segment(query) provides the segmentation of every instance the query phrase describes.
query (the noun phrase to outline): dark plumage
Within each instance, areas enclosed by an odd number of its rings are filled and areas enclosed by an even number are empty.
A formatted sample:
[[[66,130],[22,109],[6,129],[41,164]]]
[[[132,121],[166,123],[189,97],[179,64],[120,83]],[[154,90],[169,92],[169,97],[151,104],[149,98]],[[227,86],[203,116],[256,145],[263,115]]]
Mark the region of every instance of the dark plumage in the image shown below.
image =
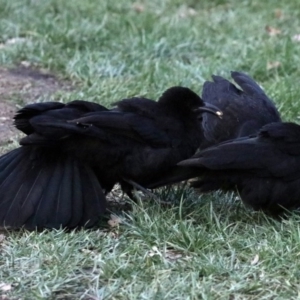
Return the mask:
[[[34,120],[43,117],[64,122],[79,117],[91,112],[108,111],[105,107],[97,104],[83,101],[74,101],[66,105],[61,103],[51,102],[31,104],[18,111],[15,117],[15,126],[29,136],[23,139],[32,139],[32,145],[18,148],[6,154],[0,158],[0,224],[4,226],[19,227],[24,226],[29,229],[39,227],[57,228],[61,225],[72,228],[76,226],[93,225],[105,211],[106,205],[105,197],[99,182],[90,166],[75,159],[62,151],[60,142],[53,139],[45,140],[42,135],[35,134]]]
[[[131,196],[132,182],[145,186],[180,161],[193,155],[203,138],[198,118],[204,110],[216,114],[217,109],[206,107],[200,97],[189,89],[181,87],[173,87],[166,91],[157,102],[143,98],[124,99],[116,104],[116,108],[109,110],[100,105],[83,101],[75,101],[68,104],[54,103],[41,103],[29,105],[20,110],[15,117],[15,126],[27,135],[19,142],[22,146],[0,158],[0,224],[15,227],[24,226],[28,228],[59,227],[93,226],[105,211],[106,203],[104,194],[110,191],[115,183],[120,183],[123,190]]]
[[[207,81],[204,83],[202,97],[205,102],[212,104],[216,106],[223,111],[223,116],[221,120],[217,118],[213,118],[209,115],[203,115],[203,119],[202,123],[205,137],[202,142],[200,148],[203,149],[209,146],[214,145],[227,140],[250,135],[258,132],[261,127],[269,123],[281,121],[279,113],[271,99],[267,96],[257,83],[249,76],[241,72],[231,72],[231,76],[241,89],[237,88],[234,84],[220,76],[212,76],[213,82]]]
[[[257,136],[240,138],[235,140],[228,141],[206,149],[189,159],[183,161],[178,164],[183,167],[202,175],[202,178],[192,183],[192,186],[196,188],[201,192],[206,192],[220,189],[225,190],[233,190],[237,189],[243,202],[257,210],[262,210],[270,213],[276,215],[280,213],[285,209],[292,209],[300,207],[300,126],[292,123],[271,123],[262,128]]]
[[[212,76],[213,81],[205,81],[203,88],[202,97],[205,102],[218,107],[223,112],[222,119],[214,117],[208,114],[203,114],[202,122],[202,126],[204,137],[201,141],[199,148],[204,149],[208,147],[224,141],[257,133],[260,128],[268,123],[281,121],[280,116],[273,102],[267,96],[257,83],[249,76],[241,72],[231,72],[232,77],[241,88],[240,89],[224,78],[220,76]],[[154,188],[182,181],[198,175],[200,176],[199,171],[195,172],[186,168],[175,167],[152,183],[148,188]]]

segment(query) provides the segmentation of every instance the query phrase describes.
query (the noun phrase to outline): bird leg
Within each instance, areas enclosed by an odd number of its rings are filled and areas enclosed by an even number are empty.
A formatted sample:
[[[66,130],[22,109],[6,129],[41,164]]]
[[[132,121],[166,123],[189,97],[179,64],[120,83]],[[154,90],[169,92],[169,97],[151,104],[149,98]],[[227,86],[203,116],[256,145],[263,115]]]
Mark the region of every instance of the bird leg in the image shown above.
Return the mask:
[[[125,179],[123,178],[124,181],[129,184],[137,190],[139,190],[143,192],[144,194],[157,201],[159,201],[158,197],[153,193],[148,190],[139,184],[134,181],[133,181],[129,179]],[[131,191],[130,194],[132,195]]]

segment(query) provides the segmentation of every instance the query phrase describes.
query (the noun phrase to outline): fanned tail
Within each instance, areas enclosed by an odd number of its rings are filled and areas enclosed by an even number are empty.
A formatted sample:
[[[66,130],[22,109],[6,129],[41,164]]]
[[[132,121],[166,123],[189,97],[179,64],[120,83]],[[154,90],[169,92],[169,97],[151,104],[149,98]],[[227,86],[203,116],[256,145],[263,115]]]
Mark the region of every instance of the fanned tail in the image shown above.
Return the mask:
[[[0,157],[0,226],[5,226],[15,228],[25,227],[29,229],[40,228],[57,228],[61,227],[72,228],[79,226],[85,226],[90,227],[95,225],[105,211],[106,207],[106,201],[101,187],[94,173],[90,167],[82,164],[76,160],[58,151],[54,148],[34,147],[20,147]]]

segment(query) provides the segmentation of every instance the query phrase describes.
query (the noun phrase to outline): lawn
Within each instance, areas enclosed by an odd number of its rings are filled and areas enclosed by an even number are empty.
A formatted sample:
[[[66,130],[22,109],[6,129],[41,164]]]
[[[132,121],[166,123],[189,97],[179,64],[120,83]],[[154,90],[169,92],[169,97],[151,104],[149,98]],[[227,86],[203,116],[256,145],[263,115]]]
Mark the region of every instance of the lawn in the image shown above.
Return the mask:
[[[156,99],[167,88],[173,85],[184,85],[200,93],[204,81],[210,79],[211,74],[218,74],[228,78],[231,70],[245,71],[256,79],[276,103],[284,120],[298,122],[300,107],[300,13],[298,0],[277,2],[270,0],[228,0],[146,0],[142,1],[78,0],[67,1],[55,0],[0,0],[0,92],[5,103],[14,109],[32,101],[58,100],[65,102],[76,99],[85,99],[107,105],[122,98],[141,95]],[[162,203],[145,199],[124,211],[114,209],[114,215],[103,220],[97,230],[26,232],[1,232],[0,237],[0,299],[238,299],[300,299],[300,217],[295,214],[283,221],[274,220],[244,207],[236,195],[216,193],[211,195],[199,196],[186,187],[177,186],[170,190],[162,189],[156,192]],[[2,152],[17,145],[17,134],[12,132],[9,144],[0,144]],[[12,68],[20,70],[26,75],[10,74],[4,86],[3,74]],[[13,84],[20,79],[22,84]],[[118,191],[111,198],[118,197]]]

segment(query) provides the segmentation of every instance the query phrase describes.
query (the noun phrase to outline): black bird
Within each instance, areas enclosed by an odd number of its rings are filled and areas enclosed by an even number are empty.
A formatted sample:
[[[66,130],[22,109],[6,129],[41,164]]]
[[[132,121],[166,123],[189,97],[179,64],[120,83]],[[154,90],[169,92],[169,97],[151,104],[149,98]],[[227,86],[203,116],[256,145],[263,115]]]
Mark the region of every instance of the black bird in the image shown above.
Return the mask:
[[[249,76],[244,73],[235,71],[230,73],[235,82],[239,85],[241,90],[229,81],[220,76],[212,76],[213,82],[207,81],[204,83],[202,95],[202,99],[206,102],[214,105],[223,111],[223,115],[222,120],[204,114],[202,124],[205,138],[201,144],[200,148],[203,149],[209,146],[218,144],[220,142],[257,133],[261,127],[269,123],[281,121],[280,115],[273,102],[265,93],[257,83]]]
[[[182,168],[186,168],[195,173],[201,174],[201,178],[191,184],[201,192],[207,192],[221,189],[225,191],[237,189],[243,202],[256,210],[262,210],[273,215],[277,215],[288,209],[289,210],[300,207],[300,126],[292,123],[282,123],[278,122],[265,125],[257,135],[223,142],[218,145],[205,149],[191,158],[178,163]]]
[[[239,88],[229,81],[222,77],[213,75],[213,81],[206,81],[203,87],[202,98],[205,102],[218,107],[223,113],[222,118],[216,118],[208,114],[202,114],[202,126],[204,137],[201,141],[199,148],[204,149],[208,147],[224,141],[257,133],[262,126],[272,122],[281,122],[280,115],[273,102],[264,92],[256,82],[249,76],[241,72],[234,71],[230,73],[234,81],[241,87]],[[156,188],[162,186],[182,181],[201,174],[197,171],[194,175],[194,170],[184,169],[178,167],[174,167],[156,181],[147,186],[149,188]]]
[[[15,126],[27,135],[20,141],[21,147],[10,152],[0,158],[0,225],[5,226],[35,228],[49,228],[85,226],[93,226],[105,211],[106,204],[105,193],[109,192],[116,183],[120,183],[123,190],[130,195],[134,184],[145,186],[180,161],[192,156],[198,147],[203,137],[198,118],[202,112],[221,114],[214,106],[206,107],[200,97],[188,88],[174,87],[165,91],[157,102],[143,98],[124,99],[116,103],[116,108],[109,110],[100,105],[83,101],[76,101],[66,104],[48,102],[29,105],[20,110],[15,117]]]

